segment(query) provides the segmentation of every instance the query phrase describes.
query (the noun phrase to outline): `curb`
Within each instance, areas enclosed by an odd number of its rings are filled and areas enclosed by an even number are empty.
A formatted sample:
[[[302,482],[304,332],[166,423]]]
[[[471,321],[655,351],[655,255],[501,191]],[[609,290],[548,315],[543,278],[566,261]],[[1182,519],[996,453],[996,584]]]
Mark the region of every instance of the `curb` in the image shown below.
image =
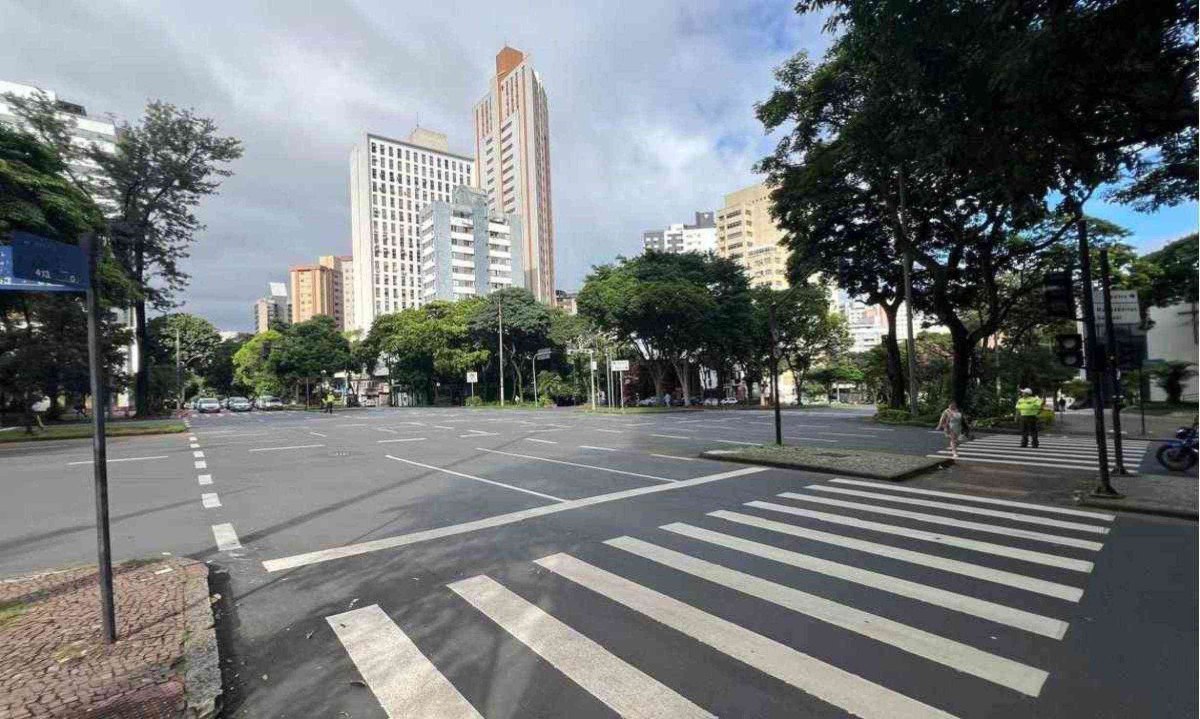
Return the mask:
[[[1114,500],[1084,497],[1079,501],[1079,505],[1094,508],[1099,508],[1141,514],[1160,516],[1197,521],[1200,517],[1200,512],[1171,506],[1152,503],[1125,503],[1125,500]]]
[[[949,458],[944,459],[925,467],[916,468],[902,473],[887,475],[843,468],[837,469],[823,466],[755,459],[749,459],[720,453],[720,450],[700,452],[700,457],[713,460],[764,466],[776,468],[855,477],[896,482],[908,480],[929,471],[946,467],[951,465],[953,460]]]
[[[183,678],[186,703],[185,716],[191,719],[210,719],[218,713],[218,700],[222,692],[222,685],[214,618],[209,598],[208,565],[199,562],[187,567],[186,597],[188,638],[183,649]]]

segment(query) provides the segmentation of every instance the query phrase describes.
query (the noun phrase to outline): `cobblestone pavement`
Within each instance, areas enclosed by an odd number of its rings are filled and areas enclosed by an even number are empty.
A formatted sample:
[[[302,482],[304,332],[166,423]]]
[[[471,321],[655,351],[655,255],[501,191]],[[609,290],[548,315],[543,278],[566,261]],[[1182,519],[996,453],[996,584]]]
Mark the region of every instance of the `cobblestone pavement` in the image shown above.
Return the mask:
[[[190,646],[211,632],[206,564],[172,557],[150,562],[127,563],[115,568],[114,586],[117,603],[118,642],[107,646],[102,640],[96,567],[89,566],[0,581],[0,696],[0,719],[24,719],[28,717],[81,717],[115,719],[185,716],[189,705],[185,684],[185,653],[193,661]]]

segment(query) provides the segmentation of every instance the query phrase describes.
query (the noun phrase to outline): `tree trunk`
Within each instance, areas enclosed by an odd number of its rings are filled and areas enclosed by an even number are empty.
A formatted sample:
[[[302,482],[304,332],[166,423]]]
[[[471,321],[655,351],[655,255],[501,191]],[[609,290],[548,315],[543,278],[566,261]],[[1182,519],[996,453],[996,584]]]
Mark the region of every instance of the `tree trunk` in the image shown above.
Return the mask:
[[[967,402],[973,344],[971,340],[970,333],[951,327],[951,334],[953,350],[951,379],[952,387],[952,397],[962,411],[966,411],[968,407]]]
[[[686,360],[674,360],[671,363],[676,375],[676,377],[679,382],[682,398],[686,404],[690,396],[689,392],[690,388],[688,373],[691,364]]]
[[[898,340],[896,336],[897,328],[897,313],[899,305],[893,306],[883,303],[888,329],[888,333],[884,340],[887,363],[886,369],[889,385],[889,407],[902,410],[905,406],[905,394],[906,390],[902,359]]]
[[[655,399],[661,398],[665,393],[665,370],[660,360],[647,360],[646,365],[648,367],[655,389]]]

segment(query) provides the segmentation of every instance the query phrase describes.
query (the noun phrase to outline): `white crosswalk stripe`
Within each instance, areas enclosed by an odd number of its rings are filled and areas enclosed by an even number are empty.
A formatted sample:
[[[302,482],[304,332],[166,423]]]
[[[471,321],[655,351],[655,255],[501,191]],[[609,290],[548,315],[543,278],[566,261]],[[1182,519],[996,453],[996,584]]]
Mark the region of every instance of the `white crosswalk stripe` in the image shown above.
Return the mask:
[[[737,703],[738,699],[677,685],[644,664],[650,655],[606,646],[611,627],[629,627],[652,644],[658,631],[708,647],[656,667],[708,661],[705,652],[715,651],[854,716],[875,719],[954,719],[939,703],[941,683],[967,681],[1036,700],[1052,673],[1055,654],[1046,650],[1066,635],[1086,588],[1062,581],[1062,569],[1086,578],[1095,566],[1077,555],[1099,551],[1103,543],[1066,536],[1082,532],[1106,540],[1113,514],[842,478],[777,495],[796,504],[754,500],[743,506],[784,520],[724,509],[648,530],[657,536],[607,538],[589,561],[561,552],[533,561],[553,576],[515,572],[513,581],[534,583],[519,593],[495,576],[481,574],[447,584],[448,623],[461,611],[463,621],[489,621],[542,661],[541,670],[582,690],[620,716],[653,718],[758,715],[759,707],[704,706],[708,702]],[[472,705],[377,605],[326,618],[388,717],[478,717]],[[726,618],[733,591],[744,599],[846,635],[846,642],[874,644],[907,654],[941,676],[938,686],[893,688],[894,665],[875,663],[869,650],[832,651],[827,644],[804,641],[814,633],[785,627],[770,636]],[[565,616],[586,617],[590,601],[609,604],[628,617],[602,632],[569,623]],[[494,652],[494,647],[464,647],[459,640],[429,648],[440,664],[458,665],[457,653]],[[903,523],[952,525],[961,532],[955,535],[859,518],[863,513],[890,515]],[[976,538],[976,534],[1057,544],[1059,553],[1042,552]],[[1018,523],[1052,527],[1065,534],[1050,534],[1017,528]],[[588,590],[564,602],[558,594],[570,585]],[[829,498],[832,494],[880,501],[875,505]],[[860,600],[879,596],[901,599],[858,607]],[[712,597],[703,609],[681,597]],[[989,517],[988,523],[956,519],[963,514]],[[829,582],[856,590],[829,593]],[[922,512],[897,509],[884,503],[921,507]],[[930,552],[909,548],[914,541],[928,544]],[[502,664],[490,682],[504,681]],[[482,708],[488,697],[468,694]],[[1086,621],[1072,632],[1088,631]],[[529,591],[550,593],[536,599]]]
[[[1038,447],[1020,447],[1020,437],[1013,435],[988,435],[960,444],[958,448],[958,461],[1033,467],[1094,471],[1099,469],[1099,458],[1095,438],[1087,436],[1058,436],[1041,438]],[[1134,472],[1141,463],[1149,447],[1149,443],[1137,440],[1123,440],[1121,456],[1128,471]],[[1110,438],[1107,443],[1107,455],[1110,466],[1115,466],[1116,453],[1114,444]],[[949,457],[953,455],[948,448],[927,456],[934,457]]]

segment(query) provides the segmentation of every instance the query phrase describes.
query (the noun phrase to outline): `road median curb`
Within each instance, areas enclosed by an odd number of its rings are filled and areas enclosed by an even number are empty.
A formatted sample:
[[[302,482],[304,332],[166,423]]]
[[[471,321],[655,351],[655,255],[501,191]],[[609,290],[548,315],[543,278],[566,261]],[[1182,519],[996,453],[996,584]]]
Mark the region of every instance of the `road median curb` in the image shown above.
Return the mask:
[[[909,479],[931,470],[949,465],[953,461],[949,458],[936,458],[861,450],[840,450],[791,446],[761,445],[739,449],[717,449],[702,451],[700,456],[708,459],[746,463],[785,469],[810,471],[890,481],[901,481]]]

